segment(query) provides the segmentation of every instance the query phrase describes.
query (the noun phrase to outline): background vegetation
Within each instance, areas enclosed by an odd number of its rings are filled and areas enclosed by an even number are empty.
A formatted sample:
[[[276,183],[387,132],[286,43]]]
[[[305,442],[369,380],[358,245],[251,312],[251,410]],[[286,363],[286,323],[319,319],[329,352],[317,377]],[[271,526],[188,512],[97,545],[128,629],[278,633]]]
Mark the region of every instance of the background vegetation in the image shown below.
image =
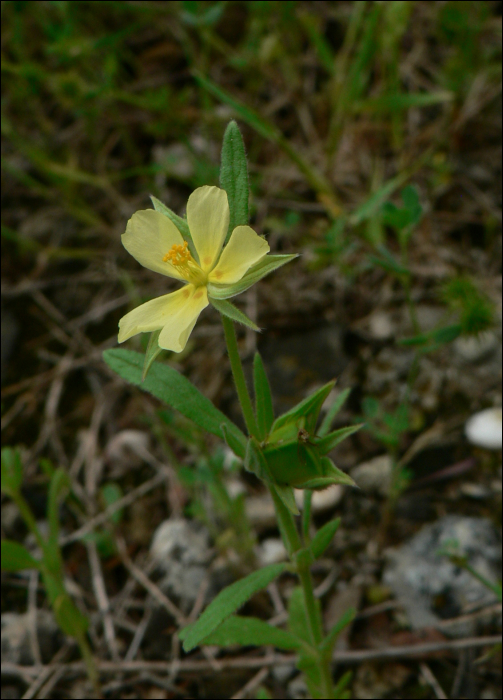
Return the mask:
[[[501,313],[501,2],[274,2],[2,2],[2,444],[21,447],[25,495],[38,520],[45,517],[48,482],[59,466],[70,476],[71,497],[61,517],[66,530],[65,570],[80,592],[80,607],[88,613],[104,609],[89,581],[98,575],[112,600],[131,580],[128,554],[144,555],[155,527],[167,517],[190,513],[206,522],[216,542],[224,529],[221,551],[251,547],[268,532],[243,530],[243,505],[221,489],[218,475],[229,470],[220,447],[192,430],[150,396],[125,385],[102,363],[102,351],[116,345],[117,322],[129,309],[170,289],[169,281],[139,266],[121,246],[120,236],[134,210],[150,207],[150,193],[182,215],[189,194],[198,186],[217,183],[221,139],[230,118],[238,120],[249,153],[253,228],[267,236],[273,252],[302,253],[302,257],[236,300],[265,333],[242,333],[242,353],[250,361],[257,343],[271,374],[279,411],[289,407],[315,385],[339,376],[339,388],[353,387],[340,424],[366,419],[367,425],[338,452],[338,465],[346,469],[386,451],[393,459],[396,489],[384,503],[377,495],[345,495],[340,509],[347,538],[338,551],[342,579],[349,581],[366,565],[366,593],[378,585],[381,562],[369,543],[397,544],[446,511],[485,516],[500,523],[501,498],[492,489],[497,465],[487,452],[474,453],[461,434],[463,423],[474,410],[501,403],[501,363],[497,351]],[[236,408],[218,315],[207,310],[182,355],[165,356],[225,412],[235,417]],[[93,543],[80,544],[75,532],[107,506],[133,493],[119,519]],[[188,670],[162,697],[219,697],[222,691]],[[1,610],[26,610],[27,581],[8,574]],[[91,636],[96,656],[119,661],[121,643],[112,643],[96,619]],[[387,688],[401,697],[432,697],[434,685],[420,684],[416,663],[400,688]],[[467,472],[471,483],[490,490],[491,498],[473,500],[462,487]],[[437,669],[446,688],[456,675],[447,661]],[[3,522],[4,534],[22,540],[23,525]],[[478,672],[491,686],[501,671],[497,665]],[[255,672],[228,679],[235,693]],[[205,504],[200,484],[210,485],[214,505]],[[145,340],[137,336],[128,346],[141,351]],[[175,654],[167,634],[164,660]],[[246,481],[247,494],[257,495],[257,483]],[[361,622],[355,645],[367,642]],[[137,675],[136,698],[147,687]],[[453,464],[459,466],[446,477],[437,474]],[[271,681],[268,692],[282,692]],[[130,640],[131,629],[117,632]]]

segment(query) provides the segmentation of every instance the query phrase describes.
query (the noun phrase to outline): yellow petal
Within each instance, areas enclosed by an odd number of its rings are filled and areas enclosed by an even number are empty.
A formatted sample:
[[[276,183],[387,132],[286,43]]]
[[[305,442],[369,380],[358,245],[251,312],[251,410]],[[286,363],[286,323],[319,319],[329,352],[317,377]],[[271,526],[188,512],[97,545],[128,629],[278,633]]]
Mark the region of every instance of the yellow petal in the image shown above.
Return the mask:
[[[200,266],[206,272],[212,269],[217,260],[227,233],[229,222],[229,209],[226,190],[211,186],[204,186],[197,189],[190,195],[187,205],[187,221],[195,247],[199,257]]]
[[[163,258],[170,250],[174,244],[181,245],[184,241],[176,226],[164,215],[154,210],[140,210],[134,214],[128,222],[126,231],[122,236],[122,242],[127,251],[143,266],[154,271],[179,280],[184,279],[172,264],[168,262],[163,262]]]
[[[261,259],[269,252],[270,248],[267,242],[248,226],[238,226],[233,231],[228,243],[221,254],[218,264],[211,272],[208,277],[209,281],[218,284],[233,284],[240,280],[250,267],[256,263]]]
[[[171,316],[178,314],[180,310],[186,304],[187,298],[191,297],[195,289],[192,285],[186,285],[177,291],[154,299],[141,305],[124,316],[119,322],[119,335],[118,340],[120,344],[129,338],[141,332],[149,332],[163,328],[166,324]]]
[[[180,291],[185,292],[182,302],[178,302],[178,311],[170,315],[159,336],[158,342],[160,347],[179,353],[184,349],[190,334],[201,312],[209,304],[208,300],[206,287],[195,287],[192,285],[188,285]]]

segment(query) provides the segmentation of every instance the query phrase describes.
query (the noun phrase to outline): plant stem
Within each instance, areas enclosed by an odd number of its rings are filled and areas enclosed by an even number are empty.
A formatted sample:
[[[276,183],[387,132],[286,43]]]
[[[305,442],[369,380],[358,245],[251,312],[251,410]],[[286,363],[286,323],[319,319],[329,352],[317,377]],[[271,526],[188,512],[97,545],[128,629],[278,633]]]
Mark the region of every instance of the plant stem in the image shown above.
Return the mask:
[[[227,348],[234,380],[243,415],[249,435],[258,436],[258,431],[252,404],[248,390],[239,353],[233,321],[225,316],[221,315],[226,340]]]
[[[323,630],[320,610],[316,602],[309,565],[297,562],[296,568],[303,591],[307,624],[309,629],[311,645],[317,649],[323,638]],[[290,558],[294,560],[293,554],[302,548],[301,541],[292,515],[275,492],[274,488],[270,489],[274,504],[281,535]],[[319,653],[318,659],[321,675],[321,689],[323,694],[319,697],[333,698],[333,688],[330,659],[325,658]]]
[[[276,492],[275,488],[271,485],[269,489],[274,502],[277,519],[282,538],[290,558],[295,564],[304,596],[306,618],[313,650],[317,650],[323,638],[323,629],[320,609],[316,602],[311,574],[308,561],[301,558],[297,560],[294,555],[302,549],[302,543],[293,517]],[[257,425],[240,358],[234,326],[231,320],[222,315],[225,336],[234,380],[244,418],[249,434],[254,436],[258,435]],[[325,658],[318,650],[318,663],[320,668],[322,697],[329,699],[333,697],[333,688],[330,659]]]

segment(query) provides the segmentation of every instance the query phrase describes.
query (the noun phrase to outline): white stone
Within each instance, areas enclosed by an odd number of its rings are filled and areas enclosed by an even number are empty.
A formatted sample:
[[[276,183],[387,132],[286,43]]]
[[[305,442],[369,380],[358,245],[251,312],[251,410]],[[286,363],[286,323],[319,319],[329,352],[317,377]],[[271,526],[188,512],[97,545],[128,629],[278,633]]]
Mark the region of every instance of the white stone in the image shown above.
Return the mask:
[[[498,450],[502,449],[502,408],[489,408],[472,415],[465,425],[465,433],[469,441],[473,444],[491,450]]]

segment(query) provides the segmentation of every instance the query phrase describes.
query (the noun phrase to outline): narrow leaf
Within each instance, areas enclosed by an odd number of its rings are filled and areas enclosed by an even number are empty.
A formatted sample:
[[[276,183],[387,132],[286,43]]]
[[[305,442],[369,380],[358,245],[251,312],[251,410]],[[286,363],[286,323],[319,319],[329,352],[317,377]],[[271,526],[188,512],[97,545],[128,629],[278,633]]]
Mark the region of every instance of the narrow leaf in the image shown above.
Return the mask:
[[[335,417],[348,397],[352,389],[348,388],[340,392],[328,409],[326,414],[317,433],[321,437],[325,436],[330,430],[330,428]]]
[[[242,135],[236,122],[232,120],[228,125],[225,132],[222,145],[220,173],[220,185],[227,193],[230,212],[230,218],[226,241],[236,226],[248,224],[249,217],[248,212],[249,187],[247,161]]]
[[[315,559],[320,558],[330,543],[341,522],[341,518],[336,518],[335,520],[331,520],[318,530],[309,545],[312,553]]]
[[[175,213],[154,196],[149,195],[155,210],[167,216],[175,225],[185,239],[189,242],[192,240],[189,228],[186,220]]]
[[[221,314],[226,316],[234,321],[244,325],[255,331],[260,332],[260,328],[254,323],[240,310],[229,301],[219,299],[215,299],[210,296],[209,301]]]
[[[356,614],[356,610],[353,608],[348,608],[337,622],[332,628],[321,644],[320,647],[320,651],[326,655],[331,656],[335,644],[338,636],[345,627],[352,622]]]
[[[268,254],[248,270],[241,280],[232,285],[219,285],[210,283],[208,286],[208,292],[211,299],[227,299],[242,293],[252,286],[268,274],[299,256],[295,254],[281,255],[272,255]]]
[[[240,457],[244,457],[246,446],[246,437],[234,423],[215,407],[211,401],[206,397],[186,378],[170,366],[160,363],[154,363],[148,375],[142,384],[142,378],[143,354],[123,349],[110,349],[103,353],[104,360],[112,369],[129,382],[142,388],[174,408],[205,430],[223,439],[224,437],[221,427],[222,423],[226,425],[228,433],[232,435],[236,446],[239,442],[242,446]]]
[[[236,435],[229,431],[227,425],[223,422],[220,427],[225,441],[228,446],[237,457],[243,458],[243,447],[242,443],[236,436]]]
[[[40,564],[29,552],[23,545],[15,541],[7,540],[1,540],[1,569],[7,571],[17,571],[27,569],[40,568]]]
[[[278,496],[281,500],[287,509],[294,515],[299,515],[300,513],[295,500],[293,488],[288,485],[279,484],[275,483],[271,483],[270,487],[275,489]]]
[[[333,692],[333,698],[349,698],[351,697],[350,693],[342,695],[353,678],[353,671],[346,671],[334,687]]]
[[[256,417],[261,439],[264,439],[268,434],[274,421],[274,416],[271,390],[265,368],[260,354],[256,352],[254,358],[254,363],[253,367],[254,375],[254,385],[256,409]]]
[[[142,376],[142,382],[144,381],[152,364],[156,358],[163,350],[158,344],[158,340],[161,330],[161,329],[151,333],[145,355]]]
[[[183,648],[187,652],[196,647],[200,642],[211,634],[223,621],[237,610],[258,591],[263,589],[285,570],[287,563],[280,563],[264,567],[256,571],[244,578],[232,584],[220,592],[204,611],[195,624],[180,631],[179,636],[183,642]]]
[[[323,469],[324,476],[330,478],[332,484],[340,484],[344,485],[357,486],[352,478],[347,474],[336,467],[332,461],[327,457],[322,457]]]
[[[255,617],[246,617],[230,615],[218,628],[202,641],[203,644],[222,646],[240,645],[244,646],[249,645],[259,646],[269,645],[286,650],[297,650],[304,643],[290,632],[279,629]]]
[[[49,530],[48,545],[52,543],[54,547],[57,547],[57,542],[59,535],[59,506],[70,490],[70,480],[68,474],[61,468],[57,468],[53,474],[49,486],[48,501],[47,510],[49,526]]]
[[[337,430],[330,433],[317,442],[316,444],[318,451],[322,454],[326,454],[331,451],[334,447],[346,438],[360,429],[365,424],[359,424],[352,426],[348,426]]]
[[[6,447],[1,449],[1,490],[11,496],[19,491],[21,487],[23,478],[23,469],[19,450],[14,448]]]

